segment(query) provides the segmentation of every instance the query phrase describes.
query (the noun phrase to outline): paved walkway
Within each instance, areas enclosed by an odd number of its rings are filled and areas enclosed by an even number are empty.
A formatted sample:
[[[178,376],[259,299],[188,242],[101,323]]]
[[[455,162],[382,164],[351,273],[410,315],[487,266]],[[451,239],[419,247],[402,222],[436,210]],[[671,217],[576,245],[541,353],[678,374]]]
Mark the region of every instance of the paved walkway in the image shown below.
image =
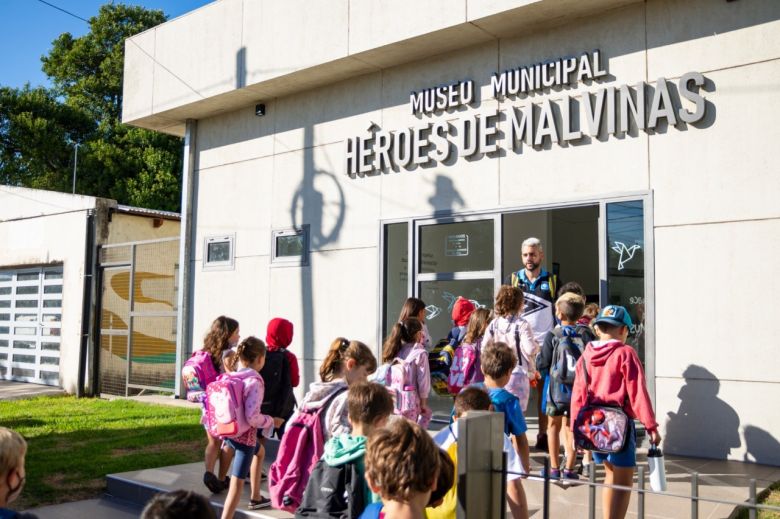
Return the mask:
[[[40,519],[137,519],[143,510],[142,506],[106,498],[102,498],[42,507],[27,511],[34,514]]]
[[[65,391],[58,387],[28,383],[0,380],[0,401],[25,399],[34,398],[40,396],[64,395]]]
[[[123,397],[105,394],[101,394],[101,398],[111,400],[128,398],[127,399],[145,403],[172,406],[177,407],[200,408],[200,404],[192,403],[185,399],[181,399],[175,398],[171,395],[153,394],[128,397]]]

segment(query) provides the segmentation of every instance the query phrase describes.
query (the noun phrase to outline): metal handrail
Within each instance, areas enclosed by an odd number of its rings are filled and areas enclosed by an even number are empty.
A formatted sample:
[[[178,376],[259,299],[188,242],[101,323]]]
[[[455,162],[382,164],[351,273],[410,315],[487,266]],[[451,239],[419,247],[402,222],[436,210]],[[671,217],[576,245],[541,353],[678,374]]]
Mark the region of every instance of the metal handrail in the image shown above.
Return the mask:
[[[691,495],[665,491],[656,491],[644,488],[644,467],[638,467],[639,487],[599,483],[595,481],[595,472],[591,472],[591,480],[567,480],[566,485],[571,486],[587,486],[593,491],[589,501],[595,500],[595,488],[601,488],[632,492],[636,492],[640,497],[638,505],[638,517],[642,519],[644,515],[644,495],[655,495],[690,500],[692,504],[692,517],[698,517],[698,502],[704,502],[727,505],[736,507],[747,508],[751,510],[762,510],[780,512],[780,506],[769,505],[756,503],[756,479],[750,479],[750,496],[748,501],[736,501],[698,496],[698,473],[694,472],[689,473],[692,477],[692,491]],[[549,457],[544,458],[545,476],[534,476],[522,473],[510,471],[503,471],[507,475],[516,475],[527,481],[542,482],[545,486],[544,494],[543,513],[544,517],[548,517],[549,495],[549,485],[552,480],[549,477]],[[595,508],[591,507],[591,517],[595,516]]]

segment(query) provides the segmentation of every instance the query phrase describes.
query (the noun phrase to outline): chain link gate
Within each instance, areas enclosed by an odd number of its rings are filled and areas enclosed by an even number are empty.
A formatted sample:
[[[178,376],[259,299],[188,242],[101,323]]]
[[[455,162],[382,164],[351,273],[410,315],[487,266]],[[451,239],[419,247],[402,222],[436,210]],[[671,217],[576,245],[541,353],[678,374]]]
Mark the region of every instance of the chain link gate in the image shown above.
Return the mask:
[[[177,373],[175,361],[176,357],[179,238],[163,239],[102,246],[99,254],[100,286],[99,380],[101,393],[122,396],[132,396],[146,391],[173,392]]]

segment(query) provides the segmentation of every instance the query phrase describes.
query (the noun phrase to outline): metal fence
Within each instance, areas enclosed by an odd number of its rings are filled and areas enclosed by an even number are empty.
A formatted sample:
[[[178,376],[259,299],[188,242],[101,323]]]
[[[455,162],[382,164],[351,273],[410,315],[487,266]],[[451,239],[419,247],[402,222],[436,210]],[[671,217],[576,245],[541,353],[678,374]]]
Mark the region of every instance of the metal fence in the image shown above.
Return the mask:
[[[173,392],[176,375],[177,298],[179,237],[102,246],[99,256],[100,276],[100,299],[99,368],[101,393],[125,396],[139,394],[145,391]]]
[[[507,472],[505,456],[495,455],[503,450],[503,417],[502,413],[471,412],[459,420],[458,461],[458,502],[457,515],[458,519],[469,517],[506,517],[505,501]],[[727,506],[736,511],[729,516],[736,517],[738,510],[746,510],[749,519],[756,519],[760,510],[779,513],[780,507],[757,503],[756,479],[749,479],[747,501],[738,501],[700,496],[699,473],[690,472],[690,493],[657,492],[647,488],[644,466],[637,466],[637,485],[633,487],[597,483],[595,470],[591,470],[588,480],[575,480],[567,482],[571,487],[586,486],[588,495],[587,509],[589,519],[596,519],[597,489],[611,489],[631,492],[636,495],[636,516],[640,519],[646,518],[646,497],[652,495],[689,501],[690,507],[689,518],[699,519],[700,504],[705,502]],[[545,477],[529,476],[524,479],[523,485],[543,485],[541,517],[546,518],[553,517],[550,501],[552,481],[549,477],[549,457],[545,455],[543,464]]]

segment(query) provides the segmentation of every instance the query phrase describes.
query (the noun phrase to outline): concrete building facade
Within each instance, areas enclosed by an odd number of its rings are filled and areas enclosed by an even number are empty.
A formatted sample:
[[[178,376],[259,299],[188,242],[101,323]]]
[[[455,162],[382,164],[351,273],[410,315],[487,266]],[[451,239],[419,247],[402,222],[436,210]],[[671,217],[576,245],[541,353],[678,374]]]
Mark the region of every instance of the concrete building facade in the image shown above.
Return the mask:
[[[106,246],[180,236],[178,214],[123,206],[109,199],[0,185],[0,378],[59,386],[71,393],[96,392],[93,382],[96,378],[99,320],[95,315],[103,292],[98,282],[99,249]],[[172,277],[175,259],[170,261]]]
[[[520,268],[519,243],[535,234],[545,243],[546,266],[566,281],[579,281],[594,301],[627,305],[636,323],[631,339],[642,356],[668,452],[780,464],[780,413],[765,403],[780,400],[780,383],[771,333],[764,332],[763,304],[778,288],[780,176],[771,151],[780,136],[780,4],[774,1],[628,0],[361,1],[331,0],[326,2],[220,0],[126,41],[124,122],[187,137],[187,176],[182,280],[187,340],[180,344],[180,357],[197,345],[212,319],[222,313],[239,319],[243,335],[261,335],[269,318],[283,315],[297,325],[293,349],[302,364],[304,386],[312,382],[331,340],[338,336],[360,339],[378,349],[405,296],[421,296],[428,304],[429,325],[437,335],[448,327],[449,301],[461,294],[487,306],[507,273]]]

